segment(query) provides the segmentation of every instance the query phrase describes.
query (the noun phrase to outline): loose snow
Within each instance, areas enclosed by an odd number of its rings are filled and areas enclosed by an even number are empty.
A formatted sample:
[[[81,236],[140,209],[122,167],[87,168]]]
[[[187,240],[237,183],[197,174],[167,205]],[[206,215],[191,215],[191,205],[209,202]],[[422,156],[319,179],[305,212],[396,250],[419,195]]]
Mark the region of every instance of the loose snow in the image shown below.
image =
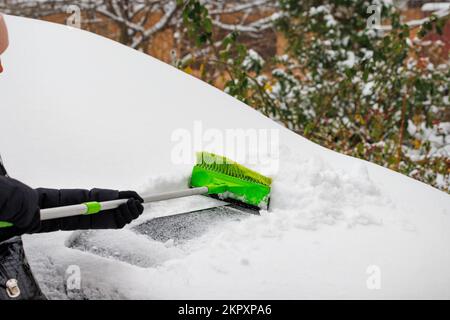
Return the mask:
[[[274,180],[271,208],[260,216],[231,214],[227,211],[201,211],[193,216],[164,217],[172,214],[213,207],[219,202],[201,196],[150,204],[141,217],[123,230],[68,232],[25,236],[26,251],[35,274],[50,299],[107,299],[111,298],[160,299],[242,298],[257,299],[439,298],[450,299],[450,199],[448,195],[422,183],[373,164],[339,154],[314,144],[284,128],[222,92],[153,58],[93,34],[50,23],[8,16],[12,45],[3,59],[5,73],[0,76],[1,115],[0,149],[11,175],[35,187],[85,187],[134,188],[143,193],[167,191],[185,187],[191,168],[191,163],[175,164],[171,156],[174,145],[173,132],[180,128],[189,130],[200,120],[205,128],[224,132],[229,129],[254,129],[279,130],[280,154],[267,156],[276,166],[259,166],[245,163],[272,176]],[[74,270],[81,271],[81,289],[69,291],[66,285]]]

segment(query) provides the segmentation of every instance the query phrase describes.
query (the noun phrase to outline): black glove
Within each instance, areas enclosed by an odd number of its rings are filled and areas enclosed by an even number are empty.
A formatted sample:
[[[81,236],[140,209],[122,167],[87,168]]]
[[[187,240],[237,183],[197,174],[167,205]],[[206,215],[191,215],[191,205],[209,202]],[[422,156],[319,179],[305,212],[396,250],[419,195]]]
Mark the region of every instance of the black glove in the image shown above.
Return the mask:
[[[91,215],[91,229],[118,229],[122,228],[141,215],[143,211],[143,200],[136,192],[132,191],[120,191],[118,199],[129,199],[127,203],[120,205],[118,208],[101,212],[97,214]]]
[[[12,178],[2,176],[0,179],[0,220],[14,224],[14,228],[4,228],[0,229],[0,233],[8,234],[9,236],[20,235],[26,233],[30,233],[34,232],[40,228],[40,215],[38,199],[38,195],[36,191],[28,186]]]
[[[91,190],[77,189],[59,189],[38,188],[39,202],[40,208],[42,209],[79,204],[85,202],[96,201],[100,202],[121,199],[132,199],[132,200],[116,209],[101,212],[96,214],[88,215],[81,215],[42,221],[40,230],[35,231],[41,233],[62,230],[66,231],[94,229],[116,229],[121,228],[142,213],[143,209],[141,202],[143,201],[136,192],[130,191],[126,191],[120,192],[116,190],[102,189],[95,188]]]

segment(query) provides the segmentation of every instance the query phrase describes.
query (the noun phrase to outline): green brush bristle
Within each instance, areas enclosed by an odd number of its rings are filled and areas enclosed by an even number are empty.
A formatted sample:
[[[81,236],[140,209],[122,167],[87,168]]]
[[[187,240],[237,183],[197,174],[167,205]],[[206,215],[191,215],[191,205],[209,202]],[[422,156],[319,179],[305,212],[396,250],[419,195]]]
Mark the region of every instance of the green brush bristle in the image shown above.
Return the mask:
[[[247,181],[251,183],[256,183],[261,184],[266,186],[270,186],[272,182],[271,178],[264,176],[233,161],[225,157],[210,153],[206,152],[198,152],[197,155],[197,165],[203,168],[230,176]]]
[[[190,184],[191,187],[207,187],[209,195],[215,196],[221,199],[232,199],[244,204],[265,209],[267,209],[269,203],[272,179],[264,176],[241,165],[225,157],[206,152],[201,152],[197,154],[197,164],[193,169]]]

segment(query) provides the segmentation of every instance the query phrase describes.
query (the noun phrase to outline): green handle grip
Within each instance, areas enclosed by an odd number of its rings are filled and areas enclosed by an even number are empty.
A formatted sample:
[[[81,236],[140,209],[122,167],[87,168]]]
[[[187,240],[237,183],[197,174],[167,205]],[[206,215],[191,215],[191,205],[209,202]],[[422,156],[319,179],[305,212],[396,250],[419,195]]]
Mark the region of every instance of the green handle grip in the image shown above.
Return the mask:
[[[14,226],[13,225],[13,224],[8,222],[0,221],[0,228],[5,228]]]
[[[79,205],[56,208],[44,210],[41,210],[41,220],[45,220],[55,218],[67,216],[78,215],[90,215],[98,213],[103,209],[101,203],[93,201],[94,202],[87,202]],[[0,229],[5,228],[12,227],[14,224],[4,221],[0,221]],[[56,210],[57,214],[62,212],[62,216],[58,215],[54,216]],[[65,213],[68,212],[68,214]]]

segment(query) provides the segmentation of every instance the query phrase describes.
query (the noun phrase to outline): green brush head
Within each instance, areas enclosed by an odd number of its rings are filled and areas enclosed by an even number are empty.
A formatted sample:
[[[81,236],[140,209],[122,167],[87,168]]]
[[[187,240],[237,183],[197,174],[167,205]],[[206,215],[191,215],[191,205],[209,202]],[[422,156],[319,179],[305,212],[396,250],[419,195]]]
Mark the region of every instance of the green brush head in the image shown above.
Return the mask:
[[[248,205],[266,209],[269,202],[272,179],[264,176],[241,165],[225,157],[206,152],[199,152],[197,155],[197,163],[193,170],[191,178],[191,187],[207,187],[210,195],[216,195],[223,200],[230,198],[244,203]]]

